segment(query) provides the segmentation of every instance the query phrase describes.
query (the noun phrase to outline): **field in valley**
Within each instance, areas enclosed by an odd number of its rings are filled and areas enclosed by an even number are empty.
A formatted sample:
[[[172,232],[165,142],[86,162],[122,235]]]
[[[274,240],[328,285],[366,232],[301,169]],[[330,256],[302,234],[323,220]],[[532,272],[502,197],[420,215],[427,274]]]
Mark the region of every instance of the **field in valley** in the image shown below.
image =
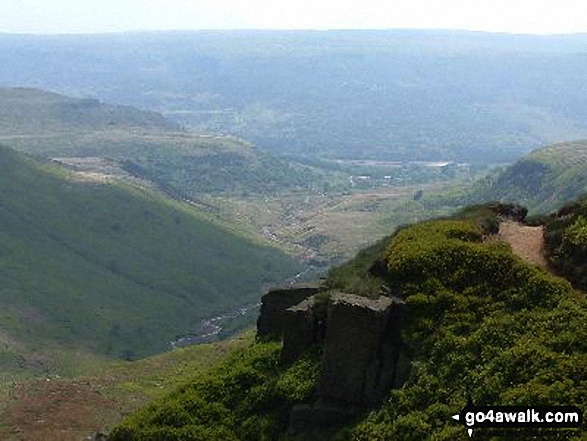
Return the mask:
[[[217,207],[224,216],[232,218],[239,224],[245,224],[256,230],[266,238],[294,254],[319,265],[339,262],[350,258],[359,250],[365,246],[392,232],[397,226],[430,217],[445,214],[454,208],[447,206],[433,208],[427,205],[427,199],[414,200],[414,196],[421,190],[425,194],[449,193],[454,189],[454,184],[430,184],[415,186],[369,189],[333,194],[302,192],[286,192],[280,196],[270,197],[228,197],[216,196],[205,199],[206,202]]]

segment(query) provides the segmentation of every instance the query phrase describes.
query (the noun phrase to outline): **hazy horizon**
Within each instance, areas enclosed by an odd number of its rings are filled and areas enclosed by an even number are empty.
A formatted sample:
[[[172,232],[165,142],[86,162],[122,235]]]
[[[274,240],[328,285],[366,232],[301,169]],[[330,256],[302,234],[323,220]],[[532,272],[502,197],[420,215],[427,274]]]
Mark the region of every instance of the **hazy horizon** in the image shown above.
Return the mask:
[[[466,31],[526,35],[553,35],[587,33],[587,24],[583,19],[583,3],[575,0],[563,3],[546,0],[519,0],[514,3],[506,0],[451,0],[441,3],[423,0],[399,1],[392,4],[381,0],[373,0],[360,3],[328,0],[317,2],[302,0],[293,4],[276,3],[270,0],[255,0],[244,3],[236,0],[206,0],[195,2],[188,0],[176,0],[172,3],[161,0],[117,2],[113,0],[57,0],[49,4],[38,0],[4,0],[0,6],[0,33],[9,34],[53,35],[74,34],[101,34],[112,33],[222,30],[407,30]]]
[[[213,28],[191,29],[139,29],[107,31],[85,32],[64,32],[46,33],[0,31],[0,35],[19,36],[45,36],[49,37],[54,36],[89,36],[112,35],[137,34],[162,34],[185,33],[214,33],[249,32],[253,33],[274,32],[290,33],[303,32],[314,32],[318,33],[339,32],[408,32],[452,33],[456,34],[461,33],[479,34],[528,37],[558,37],[587,36],[587,31],[581,31],[565,33],[521,33],[501,31],[492,31],[468,29],[434,28],[334,28],[327,29],[313,28],[295,28],[290,29],[268,28]]]

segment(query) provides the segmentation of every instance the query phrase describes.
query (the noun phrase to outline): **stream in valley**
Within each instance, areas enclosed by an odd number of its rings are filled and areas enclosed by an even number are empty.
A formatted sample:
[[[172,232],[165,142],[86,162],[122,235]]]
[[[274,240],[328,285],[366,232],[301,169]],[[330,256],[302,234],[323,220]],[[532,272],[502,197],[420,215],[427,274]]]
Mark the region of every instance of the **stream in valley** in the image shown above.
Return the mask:
[[[244,318],[253,314],[257,317],[257,312],[261,304],[259,303],[239,307],[225,313],[201,320],[194,331],[179,337],[169,343],[173,349],[187,346],[195,344],[209,343],[220,338],[223,331],[225,330],[227,323],[236,319],[240,319],[244,322]],[[237,326],[235,330],[241,328]]]

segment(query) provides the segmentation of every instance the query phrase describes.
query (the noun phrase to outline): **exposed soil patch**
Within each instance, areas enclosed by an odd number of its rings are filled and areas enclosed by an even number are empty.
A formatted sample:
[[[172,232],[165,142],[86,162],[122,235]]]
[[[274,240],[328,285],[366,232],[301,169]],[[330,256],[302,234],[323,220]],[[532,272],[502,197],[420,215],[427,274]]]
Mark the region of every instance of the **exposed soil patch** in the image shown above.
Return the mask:
[[[526,226],[517,222],[506,220],[501,223],[499,231],[494,240],[501,240],[508,243],[511,247],[513,252],[518,256],[526,261],[543,269],[548,271],[548,264],[544,254],[544,245],[543,226],[534,227]]]
[[[160,398],[200,373],[214,366],[232,352],[250,345],[254,337],[254,332],[247,332],[232,339],[211,344],[197,345],[171,351],[145,359],[131,362],[95,360],[90,370],[94,370],[94,374],[65,378],[54,377],[18,380],[7,390],[0,389],[0,436],[1,441],[79,441],[92,439],[92,435],[99,431],[107,432],[125,416],[155,399]]]
[[[119,410],[116,402],[103,394],[104,385],[85,380],[76,381],[58,380],[35,380],[19,386],[12,392],[13,403],[3,415],[4,431],[0,431],[1,436],[9,440],[45,441],[50,440],[82,440],[102,427],[105,421],[110,419],[114,416],[104,414],[105,408],[115,413]]]

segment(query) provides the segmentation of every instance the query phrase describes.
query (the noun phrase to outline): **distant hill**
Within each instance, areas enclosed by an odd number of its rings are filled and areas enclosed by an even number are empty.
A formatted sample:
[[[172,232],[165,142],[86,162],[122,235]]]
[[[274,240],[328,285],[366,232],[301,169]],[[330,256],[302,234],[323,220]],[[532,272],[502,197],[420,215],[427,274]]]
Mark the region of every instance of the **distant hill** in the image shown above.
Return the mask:
[[[512,201],[518,201],[528,206],[533,212],[545,212],[558,208],[566,202],[576,199],[587,192],[587,141],[578,141],[558,144],[539,149],[522,158],[502,172],[489,177],[478,183],[472,192],[471,199],[475,201],[489,200]]]
[[[179,130],[179,125],[173,123],[165,118],[160,114],[127,106],[113,106],[105,104],[96,99],[77,99],[32,88],[0,88],[0,132],[3,136],[12,135],[26,135],[51,133],[75,130],[90,130],[107,129],[111,130],[117,127],[147,129],[166,129]]]
[[[113,159],[128,173],[153,182],[175,196],[196,198],[199,193],[244,193],[273,193],[282,189],[319,187],[326,181],[331,181],[336,174],[282,159],[261,151],[249,143],[232,137],[190,133],[157,113],[126,106],[111,106],[94,99],[78,99],[34,89],[0,89],[0,142],[20,150],[46,158],[95,157]]]
[[[386,31],[235,31],[135,33],[71,36],[0,35],[0,85],[35,87],[81,97],[96,97],[108,102],[152,109],[196,130],[235,135],[271,152],[335,158],[390,160],[451,160],[486,163],[510,162],[535,148],[555,142],[587,138],[587,90],[585,86],[587,35],[540,36],[495,34],[478,32],[444,31],[390,30]]]
[[[177,335],[193,330],[201,319],[258,301],[264,283],[280,282],[299,270],[295,261],[281,252],[213,221],[188,205],[175,202],[145,188],[119,183],[106,184],[79,180],[79,176],[49,163],[41,164],[10,149],[0,147],[0,318],[0,369],[23,366],[23,355],[32,351],[41,354],[55,344],[116,357],[134,358],[163,351]]]

